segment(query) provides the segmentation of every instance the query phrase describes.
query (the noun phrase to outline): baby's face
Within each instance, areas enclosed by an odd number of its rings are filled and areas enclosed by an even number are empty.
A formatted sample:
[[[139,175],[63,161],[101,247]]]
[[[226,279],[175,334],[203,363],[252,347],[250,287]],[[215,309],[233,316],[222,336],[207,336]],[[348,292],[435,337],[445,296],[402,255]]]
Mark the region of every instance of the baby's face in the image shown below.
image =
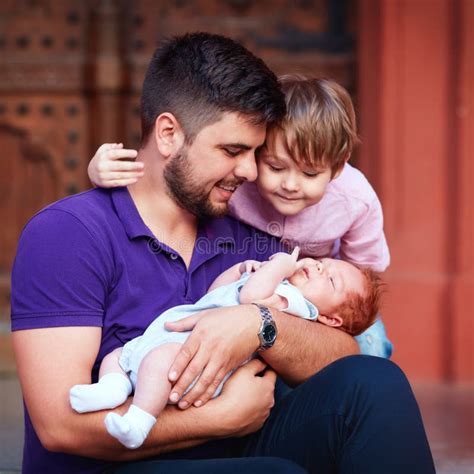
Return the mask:
[[[307,207],[316,204],[322,199],[327,185],[331,179],[331,171],[330,167],[322,168],[309,168],[295,162],[289,153],[284,134],[273,130],[267,137],[267,144],[260,154],[257,161],[258,170],[257,185],[259,191],[263,198],[267,201],[280,213],[288,216],[297,214]]]
[[[336,308],[347,299],[351,292],[363,295],[365,291],[365,277],[361,271],[353,265],[345,261],[326,258],[318,260],[310,258],[305,258],[298,261],[303,263],[303,268],[294,273],[289,279],[290,283],[299,289],[305,298],[315,305],[321,314],[327,315],[331,315]]]

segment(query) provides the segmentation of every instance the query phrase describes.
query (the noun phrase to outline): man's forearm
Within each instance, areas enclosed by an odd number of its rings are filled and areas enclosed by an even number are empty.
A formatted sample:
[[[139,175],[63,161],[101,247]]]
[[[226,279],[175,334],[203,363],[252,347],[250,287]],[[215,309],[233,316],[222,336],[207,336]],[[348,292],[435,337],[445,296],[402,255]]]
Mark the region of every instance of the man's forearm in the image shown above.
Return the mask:
[[[225,420],[218,403],[217,410],[217,420],[209,411],[214,402],[203,407],[182,412],[169,407],[159,417],[158,429],[153,430],[151,441],[145,450],[129,451],[107,433],[104,423],[105,411],[80,414],[75,413],[70,406],[70,388],[78,383],[90,383],[91,368],[98,352],[101,330],[96,327],[61,327],[19,331],[13,333],[13,344],[19,376],[26,405],[36,432],[42,444],[47,450],[106,460],[121,460],[132,456],[137,459],[182,447],[184,442],[190,440],[195,444],[220,435],[219,430]],[[119,407],[115,411],[122,414],[127,410],[131,402],[131,397],[127,402]],[[54,365],[49,362],[55,360]]]
[[[129,450],[122,446],[106,432],[102,422],[97,423],[97,430],[94,434],[84,428],[83,432],[88,432],[87,437],[75,445],[60,446],[58,450],[78,455],[110,461],[133,461],[160,455],[164,453],[198,445],[213,439],[226,436],[224,432],[220,434],[215,423],[216,418],[212,401],[200,409],[193,408],[183,411],[169,405],[159,416],[156,424],[153,428],[142,447],[136,450]],[[84,417],[104,418],[104,412],[77,416]],[[125,412],[131,402],[131,398],[127,403],[121,406],[117,411],[121,413]],[[95,424],[90,418],[87,423],[88,427]]]
[[[121,450],[120,460],[127,461],[137,460],[146,457],[152,457],[165,453],[187,448],[193,447],[219,437],[214,425],[211,428],[212,419],[216,419],[211,412],[213,403],[209,403],[200,409],[192,408],[185,410],[181,410],[173,406],[169,406],[160,414],[156,424],[141,449],[137,452],[134,450]]]
[[[103,413],[96,413],[97,433],[90,424],[93,420],[88,420],[87,429],[80,430],[77,426],[75,432],[82,436],[76,442],[77,449],[66,451],[72,454],[80,454],[101,459],[115,461],[131,461],[156,456],[160,454],[198,445],[210,440],[220,439],[232,436],[243,436],[260,429],[267,418],[274,403],[274,391],[276,376],[274,371],[268,370],[261,376],[265,366],[262,361],[255,359],[241,367],[228,379],[221,395],[198,408],[192,407],[183,411],[173,406],[168,406],[159,416],[156,424],[142,447],[137,450],[127,450],[108,434],[104,432]],[[125,412],[130,401],[119,408],[120,412]]]
[[[290,385],[298,385],[332,362],[342,357],[359,353],[358,345],[351,336],[338,329],[328,327],[314,321],[309,321],[280,312],[276,310],[271,310],[278,329],[278,336],[272,348],[261,353],[265,361]]]

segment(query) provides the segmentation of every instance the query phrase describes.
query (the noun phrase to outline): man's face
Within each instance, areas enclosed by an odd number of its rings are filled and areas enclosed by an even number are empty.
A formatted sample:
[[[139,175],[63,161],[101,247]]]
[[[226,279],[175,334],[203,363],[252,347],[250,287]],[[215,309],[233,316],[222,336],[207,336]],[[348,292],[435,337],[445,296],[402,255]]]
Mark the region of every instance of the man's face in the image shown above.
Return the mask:
[[[349,296],[354,293],[364,296],[365,290],[365,277],[359,269],[350,263],[340,260],[325,258],[319,260],[310,258],[305,258],[300,260],[303,264],[303,268],[293,274],[288,280],[292,284],[300,290],[304,297],[314,304],[322,315],[333,315],[334,310],[342,303],[346,301]]]
[[[217,217],[225,215],[228,210],[228,203],[234,191],[245,181],[255,181],[257,174],[255,155],[256,150],[263,145],[265,137],[265,124],[255,125],[249,122],[247,117],[234,113],[224,113],[219,121],[205,127],[198,133],[190,146],[184,145],[165,167],[164,176],[170,195],[180,206],[199,218],[208,217]]]

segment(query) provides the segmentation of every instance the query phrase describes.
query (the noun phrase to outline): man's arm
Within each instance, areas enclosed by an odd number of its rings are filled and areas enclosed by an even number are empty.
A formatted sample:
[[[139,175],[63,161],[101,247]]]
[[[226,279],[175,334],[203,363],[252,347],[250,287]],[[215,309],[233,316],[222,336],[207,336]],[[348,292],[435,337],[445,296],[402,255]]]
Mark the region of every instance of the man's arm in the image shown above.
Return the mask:
[[[260,347],[258,336],[261,320],[258,308],[253,305],[240,305],[231,307],[209,310],[167,325],[168,329],[175,331],[193,331],[175,360],[170,370],[170,380],[177,382],[171,391],[180,397],[195,378],[199,377],[197,383],[181,400],[179,406],[183,409],[199,400],[203,403],[209,400],[225,374],[249,358]],[[359,353],[358,346],[353,338],[339,330],[299,318],[291,317],[273,308],[272,312],[278,328],[278,336],[273,348],[260,354],[283,379],[293,385],[299,384],[332,362],[342,357]]]
[[[342,357],[359,353],[359,348],[354,338],[343,331],[320,324],[300,318],[289,317],[284,313],[271,308],[272,314],[278,329],[278,336],[273,347],[259,354],[291,387],[303,382],[320,370],[336,360]]]
[[[127,450],[106,432],[104,423],[105,411],[78,415],[69,405],[69,389],[76,383],[91,383],[90,373],[100,344],[100,328],[84,327],[68,327],[18,331],[13,334],[13,342],[20,380],[26,405],[40,440],[45,448],[54,452],[60,452],[107,460],[134,460],[202,443],[210,439],[250,433],[260,428],[267,417],[273,403],[274,373],[269,371],[263,377],[255,377],[266,366],[260,361],[254,361],[240,370],[229,380],[222,395],[202,408],[183,411],[170,406],[163,412],[142,448],[138,450]],[[130,400],[115,411],[125,413]]]
[[[29,223],[20,240],[12,274],[12,323],[14,347],[20,381],[27,408],[36,432],[46,449],[102,459],[125,459],[138,458],[203,442],[207,439],[235,434],[261,426],[273,399],[273,387],[271,377],[263,380],[245,369],[241,375],[243,388],[253,394],[253,399],[248,398],[235,387],[205,407],[184,413],[173,408],[166,409],[143,449],[132,453],[124,448],[105,431],[104,412],[77,415],[69,405],[69,390],[73,385],[91,383],[91,372],[100,348],[104,315],[109,287],[114,280],[113,266],[108,259],[107,247],[97,247],[98,240],[70,213],[54,209],[40,214]],[[257,393],[261,388],[264,393],[262,401]],[[127,410],[123,405],[118,411]],[[242,401],[246,407],[241,410]]]

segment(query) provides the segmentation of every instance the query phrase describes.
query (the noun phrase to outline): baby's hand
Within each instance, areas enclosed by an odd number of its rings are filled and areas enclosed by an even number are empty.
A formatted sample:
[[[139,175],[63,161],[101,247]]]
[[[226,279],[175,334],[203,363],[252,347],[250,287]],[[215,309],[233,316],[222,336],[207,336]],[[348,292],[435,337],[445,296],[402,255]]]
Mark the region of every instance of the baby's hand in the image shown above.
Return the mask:
[[[107,188],[123,186],[127,186],[136,182],[144,175],[144,163],[132,161],[137,157],[137,151],[132,149],[123,149],[123,144],[106,144],[100,146],[88,166],[88,174],[91,181],[95,186]]]
[[[262,262],[257,261],[253,260],[247,260],[243,262],[242,262],[239,268],[239,272],[242,274],[245,273],[249,273],[257,271],[262,265]]]
[[[299,254],[300,248],[296,246],[291,254],[289,254],[282,252],[277,253],[271,256],[269,260],[278,262],[278,263],[284,270],[284,272],[287,277],[291,276],[294,272],[300,268],[300,266],[297,261]]]

